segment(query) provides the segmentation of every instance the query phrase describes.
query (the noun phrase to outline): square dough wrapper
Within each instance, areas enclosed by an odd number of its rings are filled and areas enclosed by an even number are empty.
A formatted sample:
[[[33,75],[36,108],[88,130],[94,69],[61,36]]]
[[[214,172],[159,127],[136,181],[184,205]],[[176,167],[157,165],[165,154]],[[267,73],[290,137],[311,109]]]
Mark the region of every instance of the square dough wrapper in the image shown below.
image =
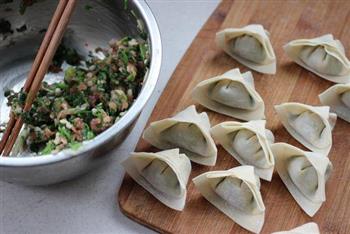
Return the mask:
[[[311,39],[299,39],[291,41],[283,47],[288,56],[295,62],[306,69],[327,80],[337,83],[350,83],[350,62],[346,56],[344,48],[342,44],[339,40],[335,40],[331,34],[327,34],[325,35]]]
[[[273,232],[272,234],[320,234],[319,228],[317,224],[313,222],[309,222],[309,223],[304,224],[293,229],[286,231]]]
[[[216,42],[217,46],[221,48],[228,54],[233,58],[242,64],[252,69],[261,73],[272,74],[276,74],[276,57],[272,46],[269,37],[269,33],[265,30],[263,26],[258,24],[252,24],[241,28],[228,28],[221,31],[216,34]],[[232,45],[233,41],[234,39],[234,45]],[[237,46],[235,45],[237,42]]]
[[[184,110],[176,114],[175,116],[161,120],[153,122],[146,128],[143,134],[143,138],[152,145],[160,149],[180,148],[180,152],[184,153],[193,161],[199,164],[211,166],[215,165],[217,157],[217,148],[210,134],[210,120],[205,112],[198,114],[193,104]],[[201,139],[203,144],[201,148],[202,153],[194,152],[188,149],[182,147],[178,144],[188,145],[188,147],[192,147],[191,142],[184,141],[182,136],[185,125],[192,126],[199,131],[195,131],[201,135],[187,137],[191,139],[191,141],[195,143]],[[174,129],[170,132],[166,131],[177,124],[181,124],[179,128]],[[173,140],[179,142],[168,142],[167,138]],[[194,131],[189,131],[186,133],[191,133]],[[167,136],[162,135],[167,133]],[[201,146],[197,146],[198,149]]]
[[[254,166],[255,172],[259,177],[267,181],[271,181],[275,163],[273,154],[270,148],[270,144],[274,143],[274,137],[271,131],[265,128],[266,122],[265,120],[257,120],[244,123],[236,122],[232,121],[220,123],[212,128],[211,132],[215,141],[223,146],[226,151],[230,153],[240,164]],[[255,154],[256,160],[253,159],[253,153],[258,149],[259,154]]]
[[[327,106],[312,106],[300,103],[290,102],[292,103],[285,103],[275,106],[275,109],[283,125],[292,136],[298,141],[306,147],[314,152],[318,152],[323,154],[328,155],[331,149],[332,143],[332,131],[337,119],[337,115],[333,113],[330,113],[330,108]]]
[[[241,74],[239,69],[233,69],[223,74],[203,81],[197,84],[192,93],[192,98],[199,103],[209,109],[222,114],[235,118],[248,121],[253,120],[265,119],[265,108],[264,101],[255,89],[254,83],[254,79],[251,72],[248,72]],[[226,88],[219,93],[214,89],[223,82],[230,85],[235,85],[236,87],[230,89]],[[251,105],[251,108],[237,107],[233,107],[233,105],[243,105],[247,106]],[[226,100],[213,99],[213,95],[221,99],[225,98]],[[231,106],[223,102],[232,101]],[[234,103],[234,100],[241,100],[238,102]]]
[[[259,178],[255,175],[253,166],[239,166],[226,171],[211,171],[200,175],[193,179],[193,181],[196,187],[205,198],[212,204],[239,225],[248,230],[255,233],[259,233],[263,227],[265,215],[265,207],[261,196],[260,189],[260,183]],[[255,212],[254,214],[240,210],[231,205],[226,201],[214,190],[213,185],[217,181],[228,177],[236,178],[242,181],[250,190],[254,198],[254,201],[259,212]]]
[[[284,143],[276,143],[271,146],[276,162],[276,169],[280,177],[290,193],[301,208],[311,217],[318,211],[323,203],[326,199],[325,189],[326,183],[332,170],[332,165],[327,156],[319,153],[304,151],[291,145]],[[299,164],[300,160],[303,160],[304,164]],[[303,165],[307,163],[307,166]],[[293,175],[296,178],[292,178]],[[298,166],[303,166],[299,168]]]
[[[350,83],[346,84],[337,84],[329,88],[319,95],[320,102],[324,105],[329,106],[331,111],[336,113],[338,117],[350,123]]]
[[[132,153],[131,156],[121,163],[128,174],[140,185],[149,192],[156,198],[164,204],[169,207],[176,210],[183,210],[185,205],[186,197],[187,192],[186,187],[189,177],[191,170],[191,165],[190,161],[185,154],[180,154],[178,149],[172,149],[155,153],[151,153],[141,152]],[[178,190],[181,192],[178,194],[169,194],[159,189],[153,185],[154,181],[149,181],[150,177],[145,175],[144,170],[148,168],[154,160],[159,160],[164,163],[170,167],[173,173],[169,173],[164,175],[175,175],[178,182]],[[175,178],[169,178],[172,182]],[[163,176],[163,170],[161,174]],[[157,178],[155,176],[151,178]]]

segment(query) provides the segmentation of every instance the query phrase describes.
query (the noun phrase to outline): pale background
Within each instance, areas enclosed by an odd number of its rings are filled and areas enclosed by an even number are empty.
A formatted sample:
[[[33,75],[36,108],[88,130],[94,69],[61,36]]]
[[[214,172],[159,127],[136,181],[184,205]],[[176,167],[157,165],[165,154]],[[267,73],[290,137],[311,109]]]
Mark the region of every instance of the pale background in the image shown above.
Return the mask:
[[[147,0],[158,22],[162,36],[163,50],[162,68],[156,89],[141,115],[134,129],[122,145],[112,152],[114,156],[114,162],[75,180],[57,185],[46,187],[27,187],[0,182],[0,234],[25,233],[87,233],[151,233],[151,231],[125,217],[120,211],[116,203],[116,192],[120,185],[124,174],[123,170],[119,163],[128,156],[129,152],[133,151],[143,128],[156,102],[180,59],[201,27],[218,4],[219,0]]]

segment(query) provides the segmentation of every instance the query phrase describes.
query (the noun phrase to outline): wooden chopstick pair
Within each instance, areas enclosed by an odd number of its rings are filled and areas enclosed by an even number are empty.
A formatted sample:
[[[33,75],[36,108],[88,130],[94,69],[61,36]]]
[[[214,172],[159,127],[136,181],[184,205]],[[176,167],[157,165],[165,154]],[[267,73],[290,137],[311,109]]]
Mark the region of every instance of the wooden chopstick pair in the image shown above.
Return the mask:
[[[29,111],[34,100],[40,88],[43,79],[53,58],[62,38],[76,4],[76,0],[60,0],[40,47],[35,59],[28,77],[23,88],[23,90],[27,95],[23,110],[24,112]],[[11,111],[9,121],[7,124],[5,132],[0,142],[0,154],[7,157],[10,153],[22,127],[23,123],[21,116],[16,117]]]

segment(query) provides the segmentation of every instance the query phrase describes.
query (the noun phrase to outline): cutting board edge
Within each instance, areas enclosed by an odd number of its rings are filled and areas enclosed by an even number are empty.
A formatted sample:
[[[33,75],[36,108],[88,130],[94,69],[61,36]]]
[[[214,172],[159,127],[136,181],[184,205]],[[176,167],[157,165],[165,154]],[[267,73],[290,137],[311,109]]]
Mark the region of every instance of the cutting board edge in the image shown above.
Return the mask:
[[[133,214],[132,212],[128,211],[128,210],[125,205],[127,203],[123,203],[123,199],[127,199],[129,195],[130,194],[122,194],[121,196],[121,190],[123,189],[119,189],[116,196],[117,200],[121,213],[131,220],[136,222],[141,225],[154,231],[161,233],[171,233],[167,231],[151,224],[149,223],[145,220],[141,219]],[[123,176],[123,181],[120,187],[121,188],[126,183],[128,179],[131,179],[126,173],[124,177]]]
[[[172,74],[169,80],[170,81],[175,75],[175,73],[179,68],[183,66],[182,62],[188,55],[189,51],[199,35],[209,27],[214,18],[218,18],[217,27],[219,29],[226,16],[234,1],[235,0],[222,0],[215,9],[197,33],[195,37],[194,37],[186,51],[179,61]],[[140,224],[157,232],[162,233],[172,233],[153,225],[145,220],[141,219],[133,214],[133,213],[128,211],[125,201],[127,201],[128,197],[130,193],[131,189],[127,192],[123,191],[123,189],[129,177],[126,173],[123,178],[122,183],[117,194],[117,200],[120,210],[125,216],[134,221]],[[169,84],[169,81],[159,97],[159,100],[167,88]],[[138,142],[135,147],[136,150],[142,138],[141,136]],[[149,118],[153,115],[156,105],[155,105]],[[147,123],[150,120],[148,119]],[[222,16],[225,15],[225,17]]]

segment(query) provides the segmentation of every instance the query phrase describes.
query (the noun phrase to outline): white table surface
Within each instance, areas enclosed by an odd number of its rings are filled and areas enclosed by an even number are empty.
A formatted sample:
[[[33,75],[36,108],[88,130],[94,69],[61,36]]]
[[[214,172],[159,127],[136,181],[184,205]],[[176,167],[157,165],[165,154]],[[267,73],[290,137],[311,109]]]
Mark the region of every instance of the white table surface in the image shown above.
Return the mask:
[[[0,234],[25,233],[87,233],[153,233],[150,230],[126,218],[120,211],[116,203],[116,194],[125,173],[119,163],[134,149],[143,128],[156,102],[180,59],[201,27],[218,4],[219,0],[147,0],[159,24],[163,46],[163,53],[162,68],[156,89],[143,111],[135,127],[124,143],[111,153],[115,155],[112,163],[75,180],[56,185],[45,187],[26,187],[0,181]]]

